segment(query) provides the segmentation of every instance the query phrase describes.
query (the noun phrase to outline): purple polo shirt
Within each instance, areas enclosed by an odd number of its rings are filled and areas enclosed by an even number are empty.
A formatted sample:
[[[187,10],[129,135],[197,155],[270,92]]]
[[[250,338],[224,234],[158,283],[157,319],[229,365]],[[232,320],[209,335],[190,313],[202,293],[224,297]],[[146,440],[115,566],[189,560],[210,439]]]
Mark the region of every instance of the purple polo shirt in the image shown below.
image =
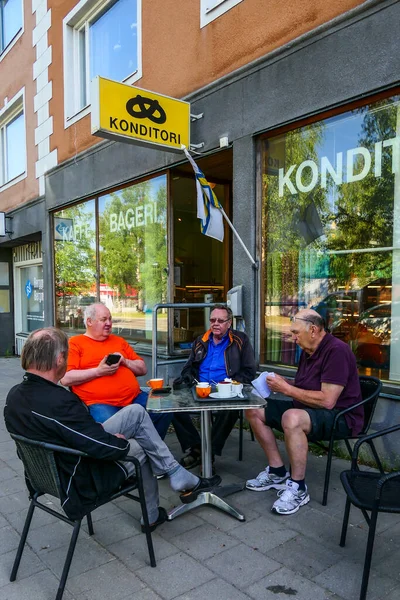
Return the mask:
[[[327,332],[313,355],[308,355],[305,351],[301,353],[298,370],[295,377],[295,386],[307,390],[321,390],[321,383],[330,383],[345,386],[335,405],[335,409],[343,409],[359,402],[362,398],[355,356],[348,345]],[[348,426],[351,430],[353,435],[357,435],[361,431],[364,420],[364,411],[362,406],[346,414],[345,418]],[[305,405],[298,401],[293,400],[295,406],[301,408]]]

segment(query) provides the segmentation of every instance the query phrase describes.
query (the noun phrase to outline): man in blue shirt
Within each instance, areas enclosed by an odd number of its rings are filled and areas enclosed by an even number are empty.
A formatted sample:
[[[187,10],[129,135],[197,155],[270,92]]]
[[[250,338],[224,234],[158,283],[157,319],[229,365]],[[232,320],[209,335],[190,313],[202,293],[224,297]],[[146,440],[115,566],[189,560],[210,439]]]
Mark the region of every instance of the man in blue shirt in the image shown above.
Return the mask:
[[[204,382],[219,382],[228,377],[242,383],[250,383],[256,373],[256,368],[253,349],[246,334],[232,329],[232,311],[224,305],[215,305],[210,315],[210,329],[194,341],[189,358],[183,369],[179,378],[175,381],[174,385],[185,384],[191,386],[195,379]],[[183,452],[189,452],[181,459],[181,464],[188,468],[193,468],[201,463],[201,443],[199,434],[189,415],[182,413],[176,413],[172,421]],[[212,446],[213,454],[221,455],[223,447],[239,415],[239,410],[218,411],[212,427]]]

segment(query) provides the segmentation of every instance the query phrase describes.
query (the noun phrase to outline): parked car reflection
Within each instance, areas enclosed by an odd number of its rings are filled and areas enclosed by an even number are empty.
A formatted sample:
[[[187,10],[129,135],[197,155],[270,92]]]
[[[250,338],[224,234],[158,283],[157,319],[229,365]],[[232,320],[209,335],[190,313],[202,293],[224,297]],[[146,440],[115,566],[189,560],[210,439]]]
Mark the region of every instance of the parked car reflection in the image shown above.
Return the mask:
[[[375,368],[388,369],[390,362],[390,352],[391,344],[396,338],[392,338],[392,303],[389,302],[375,306],[361,314],[357,327],[354,346],[354,350],[358,363],[362,366]]]

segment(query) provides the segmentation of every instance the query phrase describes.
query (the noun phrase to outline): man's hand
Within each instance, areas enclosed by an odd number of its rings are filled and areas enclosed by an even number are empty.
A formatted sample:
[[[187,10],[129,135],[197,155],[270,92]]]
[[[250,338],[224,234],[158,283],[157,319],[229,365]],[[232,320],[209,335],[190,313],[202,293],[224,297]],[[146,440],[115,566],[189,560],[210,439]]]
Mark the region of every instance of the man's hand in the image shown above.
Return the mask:
[[[120,433],[118,433],[114,434],[114,435],[119,438],[127,440],[125,439],[127,439],[124,435]]]
[[[101,376],[111,375],[115,374],[122,362],[121,359],[118,363],[111,365],[107,365],[106,360],[108,355],[106,355],[99,364],[97,368],[96,369],[96,373],[97,377],[103,377]]]
[[[290,395],[291,386],[283,377],[276,373],[273,375],[268,375],[266,379],[268,385],[272,392],[278,392],[282,393],[286,395]]]

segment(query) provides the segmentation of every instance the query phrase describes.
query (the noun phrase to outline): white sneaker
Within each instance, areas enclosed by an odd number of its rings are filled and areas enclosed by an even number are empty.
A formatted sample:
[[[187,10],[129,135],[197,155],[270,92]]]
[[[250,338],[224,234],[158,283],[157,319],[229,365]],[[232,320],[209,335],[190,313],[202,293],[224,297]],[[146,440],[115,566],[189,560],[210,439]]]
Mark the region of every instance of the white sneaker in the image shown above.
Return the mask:
[[[257,477],[246,482],[246,488],[253,491],[265,491],[273,488],[278,490],[282,490],[286,489],[285,481],[289,478],[289,474],[290,473],[286,472],[285,476],[281,477],[269,472],[270,468],[268,465],[265,470],[259,473]]]
[[[271,511],[278,514],[289,515],[298,511],[300,507],[306,504],[311,500],[306,486],[305,490],[300,490],[298,484],[289,479],[286,482],[286,488],[282,491],[278,492],[278,498],[272,506]]]

